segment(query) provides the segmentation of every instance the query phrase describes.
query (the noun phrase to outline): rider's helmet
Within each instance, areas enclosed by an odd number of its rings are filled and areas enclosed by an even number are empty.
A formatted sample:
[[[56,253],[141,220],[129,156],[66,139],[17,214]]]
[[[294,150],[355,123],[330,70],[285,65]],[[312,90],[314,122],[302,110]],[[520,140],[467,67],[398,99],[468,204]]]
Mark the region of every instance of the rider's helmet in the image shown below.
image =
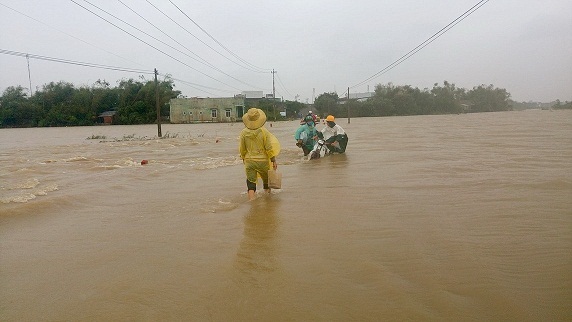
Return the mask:
[[[326,121],[329,122],[334,122],[335,119],[333,115],[329,115],[326,117]]]
[[[304,118],[305,122],[312,122],[314,121],[312,116],[309,115]]]

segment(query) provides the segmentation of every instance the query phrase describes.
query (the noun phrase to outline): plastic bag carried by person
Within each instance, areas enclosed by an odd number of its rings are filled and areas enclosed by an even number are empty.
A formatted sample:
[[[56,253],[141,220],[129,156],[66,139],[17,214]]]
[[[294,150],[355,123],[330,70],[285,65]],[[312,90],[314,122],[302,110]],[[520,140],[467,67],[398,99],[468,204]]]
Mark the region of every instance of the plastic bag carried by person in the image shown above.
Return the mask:
[[[276,170],[272,169],[271,169],[269,170],[268,171],[268,187],[272,189],[281,189],[282,175],[282,173]]]

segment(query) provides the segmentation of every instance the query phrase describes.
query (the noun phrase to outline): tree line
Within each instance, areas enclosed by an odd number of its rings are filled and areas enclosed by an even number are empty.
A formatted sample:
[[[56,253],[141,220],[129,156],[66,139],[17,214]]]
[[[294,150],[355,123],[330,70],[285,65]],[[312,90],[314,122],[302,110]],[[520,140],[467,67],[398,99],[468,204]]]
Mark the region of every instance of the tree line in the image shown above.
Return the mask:
[[[435,83],[431,89],[419,89],[408,85],[396,86],[391,83],[376,85],[372,96],[363,100],[338,97],[337,93],[324,93],[317,97],[314,103],[314,110],[323,115],[331,114],[335,115],[357,117],[370,116],[395,116],[418,115],[450,114],[508,111],[513,110],[513,106],[516,102],[512,101],[506,89],[497,88],[492,85],[483,85],[475,86],[470,90],[456,87],[455,84],[444,81],[442,85]],[[572,102],[563,103],[558,100],[552,105],[552,109],[572,109]]]
[[[468,113],[473,112],[483,112],[506,111],[511,110],[510,95],[505,89],[496,88],[491,85],[487,86],[482,85],[469,90],[457,87],[453,84],[445,81],[442,86],[435,83],[432,89],[426,89],[422,90],[408,85],[396,86],[391,83],[376,85],[373,95],[366,100],[346,99],[344,104],[334,104],[345,98],[339,98],[336,93],[326,93],[319,96],[315,101],[315,109],[325,114],[345,115],[349,112],[352,117],[369,116],[395,116]]]
[[[92,85],[76,88],[73,84],[65,82],[48,83],[31,95],[22,86],[8,87],[0,98],[0,127],[33,127],[94,125],[100,121],[98,115],[106,111],[116,111],[114,124],[150,124],[156,122],[155,81],[142,78],[138,80],[130,79],[119,81],[117,87],[111,87],[108,82],[99,80]],[[505,89],[497,88],[492,85],[479,85],[469,91],[445,80],[442,85],[435,83],[432,89],[420,89],[407,85],[397,86],[390,83],[376,85],[373,95],[365,99],[350,99],[339,97],[337,93],[323,93],[316,98],[313,106],[294,101],[280,101],[265,99],[254,102],[247,102],[246,108],[254,106],[261,108],[266,112],[270,120],[281,120],[280,111],[286,112],[286,119],[297,118],[300,111],[311,108],[315,113],[324,116],[331,114],[338,116],[367,117],[468,113],[505,111],[512,110],[514,103]],[[168,78],[157,83],[161,116],[169,116],[169,100],[177,97],[181,92],[175,89],[174,81]],[[557,102],[551,108],[556,109],[572,109],[572,102]]]
[[[100,79],[91,86],[84,86],[77,88],[71,83],[61,81],[47,84],[29,96],[27,90],[21,86],[13,86],[6,89],[0,98],[0,127],[45,127],[94,125],[99,122],[98,115],[106,111],[116,111],[115,124],[144,124],[156,122],[157,114],[155,92],[156,88],[154,80],[146,80],[142,78],[138,80],[130,79],[120,81],[116,87],[111,87],[109,83]],[[172,80],[166,79],[157,83],[161,115],[169,115],[169,100],[179,95],[180,91],[174,90],[174,84]]]

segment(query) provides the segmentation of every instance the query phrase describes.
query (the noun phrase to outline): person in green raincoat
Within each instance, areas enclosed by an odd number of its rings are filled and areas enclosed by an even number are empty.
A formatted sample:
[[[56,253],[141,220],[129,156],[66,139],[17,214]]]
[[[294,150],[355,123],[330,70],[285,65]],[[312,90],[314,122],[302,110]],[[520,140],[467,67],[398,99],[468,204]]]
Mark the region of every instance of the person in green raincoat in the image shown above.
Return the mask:
[[[296,140],[296,145],[302,149],[305,157],[307,156],[314,147],[317,141],[318,136],[318,132],[315,126],[315,123],[312,115],[307,115],[304,119],[304,123],[297,129],[294,135],[294,139]]]
[[[263,187],[269,194],[271,190],[268,185],[268,171],[271,165],[275,171],[278,165],[275,157],[280,153],[280,144],[277,138],[269,131],[264,126],[266,119],[265,111],[255,108],[251,108],[242,117],[245,127],[240,134],[240,143],[239,147],[240,155],[245,167],[247,188],[249,200],[253,200],[255,196],[258,177],[262,178],[263,183]]]

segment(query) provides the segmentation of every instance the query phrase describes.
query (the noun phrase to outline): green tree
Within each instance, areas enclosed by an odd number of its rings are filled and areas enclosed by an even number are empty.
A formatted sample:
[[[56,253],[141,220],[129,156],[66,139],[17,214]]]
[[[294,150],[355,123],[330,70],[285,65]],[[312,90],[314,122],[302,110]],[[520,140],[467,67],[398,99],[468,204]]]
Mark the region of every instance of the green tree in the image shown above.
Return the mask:
[[[120,124],[144,124],[156,122],[157,115],[156,110],[155,82],[151,80],[145,82],[130,80],[123,80],[119,83],[118,90],[118,96],[119,102],[117,110],[117,117]],[[168,115],[169,108],[168,103],[172,98],[176,98],[181,92],[174,89],[174,84],[171,79],[168,78],[158,83],[159,103],[161,115]]]
[[[507,111],[512,109],[509,103],[510,95],[505,89],[498,88],[494,88],[492,84],[488,86],[482,85],[478,86],[467,92],[467,99],[471,101],[472,104],[470,112],[486,112]]]
[[[118,90],[115,88],[110,88],[109,83],[104,80],[98,80],[92,85],[91,90],[91,108],[94,112],[96,116],[106,111],[117,110],[119,103],[119,99]]]
[[[338,94],[334,92],[324,93],[320,95],[315,99],[314,104],[314,109],[315,109],[314,113],[321,114],[322,116],[326,116],[329,114],[335,115],[338,109],[338,103],[339,99]]]
[[[376,116],[388,116],[395,115],[395,106],[393,102],[393,98],[395,90],[395,86],[391,83],[384,84],[386,85],[379,84],[375,86],[374,93],[373,97],[368,100],[372,104],[372,108]]]
[[[465,93],[464,89],[456,88],[454,84],[444,81],[442,88],[435,83],[431,92],[433,99],[433,112],[440,114],[452,114],[461,113],[463,110],[461,105],[461,101],[464,97]]]
[[[423,96],[420,90],[407,85],[408,86],[401,86],[397,87],[392,99],[394,107],[395,115],[414,115],[423,114],[424,108],[420,104],[419,98]]]
[[[258,108],[264,111],[267,116],[267,120],[270,121],[278,120],[280,117],[279,113],[280,109],[280,103],[275,101],[271,99],[259,99],[261,100],[253,101],[250,103],[253,104],[246,108],[254,107]]]
[[[35,126],[37,121],[34,116],[37,114],[37,109],[28,98],[26,89],[21,86],[12,86],[5,89],[5,90],[0,98],[0,127],[28,127]]]
[[[127,124],[150,123],[151,121],[146,119],[145,115],[149,114],[152,108],[152,104],[147,106],[143,102],[139,103],[142,97],[141,93],[144,83],[131,79],[120,81],[118,85],[119,103],[117,110],[117,119],[119,124]]]
[[[73,97],[75,93],[75,88],[73,84],[61,81],[56,83],[52,82],[43,86],[42,90],[36,92],[37,102],[41,102],[41,110],[42,117],[38,122],[38,126],[62,126],[77,125],[77,105],[73,104]]]
[[[286,118],[294,119],[298,117],[298,113],[302,110],[306,108],[306,104],[296,101],[284,101],[282,105],[284,110],[286,111]]]
[[[337,112],[336,114],[332,114],[337,118],[348,117],[350,118],[355,117],[360,117],[364,116],[363,112],[362,111],[362,103],[358,101],[355,99],[349,99],[351,100],[346,100],[345,104],[341,104],[344,106],[338,106],[340,107]]]
[[[567,102],[563,103],[558,99],[557,99],[553,105],[552,108],[555,109],[572,109],[572,102],[565,101]]]

